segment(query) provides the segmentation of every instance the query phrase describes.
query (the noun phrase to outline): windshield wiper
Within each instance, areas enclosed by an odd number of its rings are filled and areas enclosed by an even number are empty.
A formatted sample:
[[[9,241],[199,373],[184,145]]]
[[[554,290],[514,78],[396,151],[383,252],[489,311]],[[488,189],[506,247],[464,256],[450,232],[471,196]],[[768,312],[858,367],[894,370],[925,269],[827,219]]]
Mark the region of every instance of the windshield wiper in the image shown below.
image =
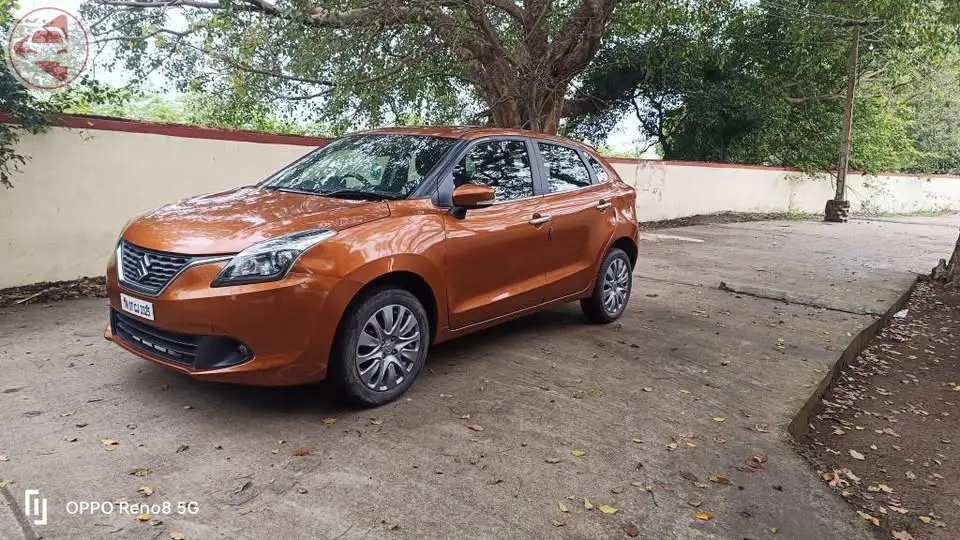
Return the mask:
[[[320,192],[291,188],[276,186],[267,185],[262,187],[264,189],[283,192],[290,193],[302,194],[315,195],[320,195]]]
[[[347,189],[341,189],[330,192],[320,192],[319,194],[327,197],[348,198],[353,198],[373,200],[381,200],[385,199],[392,200],[397,200],[405,198],[397,194],[382,192],[371,192],[359,190]]]

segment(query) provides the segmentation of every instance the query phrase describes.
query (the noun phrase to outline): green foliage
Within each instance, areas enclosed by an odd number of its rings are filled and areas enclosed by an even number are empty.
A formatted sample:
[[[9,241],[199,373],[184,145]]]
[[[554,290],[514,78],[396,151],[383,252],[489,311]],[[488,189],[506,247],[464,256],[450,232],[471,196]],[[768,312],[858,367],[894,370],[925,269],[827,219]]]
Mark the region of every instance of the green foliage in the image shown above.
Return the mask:
[[[68,113],[96,115],[155,122],[233,129],[244,129],[267,133],[324,135],[329,132],[324,126],[299,123],[274,115],[264,104],[258,103],[245,104],[229,96],[210,95],[197,92],[192,92],[174,97],[166,97],[156,93],[126,89],[117,89],[115,98],[94,103],[77,99],[63,110]]]
[[[607,43],[583,77],[577,96],[598,96],[604,105],[569,122],[568,132],[599,142],[624,115],[636,114],[645,135],[659,145],[665,158],[737,162],[792,166],[810,171],[834,168],[837,164],[852,23],[864,24],[861,38],[860,87],[855,110],[851,167],[870,171],[918,168],[936,172],[944,168],[933,155],[942,156],[954,130],[935,118],[928,118],[938,129],[912,120],[924,106],[904,98],[903,90],[922,86],[942,72],[943,61],[955,50],[957,35],[955,4],[929,0],[857,0],[852,2],[791,0],[746,2],[713,0],[677,4],[671,23]]]
[[[23,132],[35,133],[43,130],[46,125],[50,107],[45,103],[37,99],[24,87],[20,85],[14,75],[4,67],[0,72],[0,113],[8,117],[10,122],[0,121],[0,185],[6,188],[12,187],[11,178],[14,173],[20,170],[21,166],[26,163],[27,157],[17,152],[16,147]],[[0,0],[0,36],[5,36],[10,31],[14,21],[13,15],[18,6],[8,0]]]

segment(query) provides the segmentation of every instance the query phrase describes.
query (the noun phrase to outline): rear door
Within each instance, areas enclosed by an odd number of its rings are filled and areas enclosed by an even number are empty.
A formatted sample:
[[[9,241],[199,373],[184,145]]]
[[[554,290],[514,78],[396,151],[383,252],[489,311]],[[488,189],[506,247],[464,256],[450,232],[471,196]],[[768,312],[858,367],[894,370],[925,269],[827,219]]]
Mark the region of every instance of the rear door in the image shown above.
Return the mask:
[[[495,203],[489,207],[469,209],[464,217],[445,214],[446,254],[446,274],[450,328],[457,329],[497,318],[543,303],[545,293],[545,261],[549,220],[540,218],[541,199],[535,189],[537,169],[532,164],[533,144],[522,138],[490,138],[473,142],[443,181],[440,192],[449,194],[458,184],[469,183],[489,185],[495,188],[497,195]]]
[[[616,225],[616,215],[612,208],[612,191],[609,179],[601,166],[590,166],[591,158],[579,149],[552,141],[538,140],[535,145],[542,171],[544,198],[540,213],[551,216],[545,277],[547,284],[547,301],[582,293],[591,285],[604,249],[614,233]]]

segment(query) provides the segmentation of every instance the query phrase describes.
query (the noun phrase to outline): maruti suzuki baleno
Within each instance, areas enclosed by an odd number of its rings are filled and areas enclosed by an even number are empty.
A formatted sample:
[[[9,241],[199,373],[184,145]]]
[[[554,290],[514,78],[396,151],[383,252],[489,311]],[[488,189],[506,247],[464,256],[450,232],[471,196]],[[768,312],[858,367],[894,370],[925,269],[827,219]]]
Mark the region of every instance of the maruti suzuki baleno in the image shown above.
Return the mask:
[[[391,401],[408,389],[424,366],[429,346],[561,303],[579,300],[588,321],[606,323],[621,317],[631,295],[632,271],[638,256],[635,193],[595,151],[572,140],[526,131],[471,127],[381,129],[346,136],[312,152],[257,185],[187,199],[138,216],[124,228],[107,270],[111,317],[104,336],[134,354],[199,379],[260,385],[293,385],[331,378],[350,400],[369,407]]]

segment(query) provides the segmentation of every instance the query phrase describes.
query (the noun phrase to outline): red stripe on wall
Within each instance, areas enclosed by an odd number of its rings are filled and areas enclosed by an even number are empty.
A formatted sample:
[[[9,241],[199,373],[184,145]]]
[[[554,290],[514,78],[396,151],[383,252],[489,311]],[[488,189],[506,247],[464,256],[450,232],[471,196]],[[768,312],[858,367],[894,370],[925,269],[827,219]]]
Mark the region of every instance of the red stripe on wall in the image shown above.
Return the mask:
[[[319,137],[273,134],[252,131],[192,126],[177,124],[169,124],[86,115],[62,115],[51,125],[76,129],[86,129],[162,135],[175,137],[273,144],[280,144],[319,147],[327,144],[329,139]],[[0,122],[11,122],[9,116],[0,111]]]
[[[626,158],[606,157],[607,162],[614,163],[644,165],[658,165],[681,166],[712,168],[728,168],[754,170],[763,170],[793,172],[801,172],[800,169],[784,167],[750,164],[672,160],[662,160],[638,158]],[[960,175],[952,174],[932,174],[889,172],[879,172],[872,176],[911,177],[922,179],[941,178],[960,179]],[[853,174],[863,175],[865,171],[852,170],[848,171]]]

